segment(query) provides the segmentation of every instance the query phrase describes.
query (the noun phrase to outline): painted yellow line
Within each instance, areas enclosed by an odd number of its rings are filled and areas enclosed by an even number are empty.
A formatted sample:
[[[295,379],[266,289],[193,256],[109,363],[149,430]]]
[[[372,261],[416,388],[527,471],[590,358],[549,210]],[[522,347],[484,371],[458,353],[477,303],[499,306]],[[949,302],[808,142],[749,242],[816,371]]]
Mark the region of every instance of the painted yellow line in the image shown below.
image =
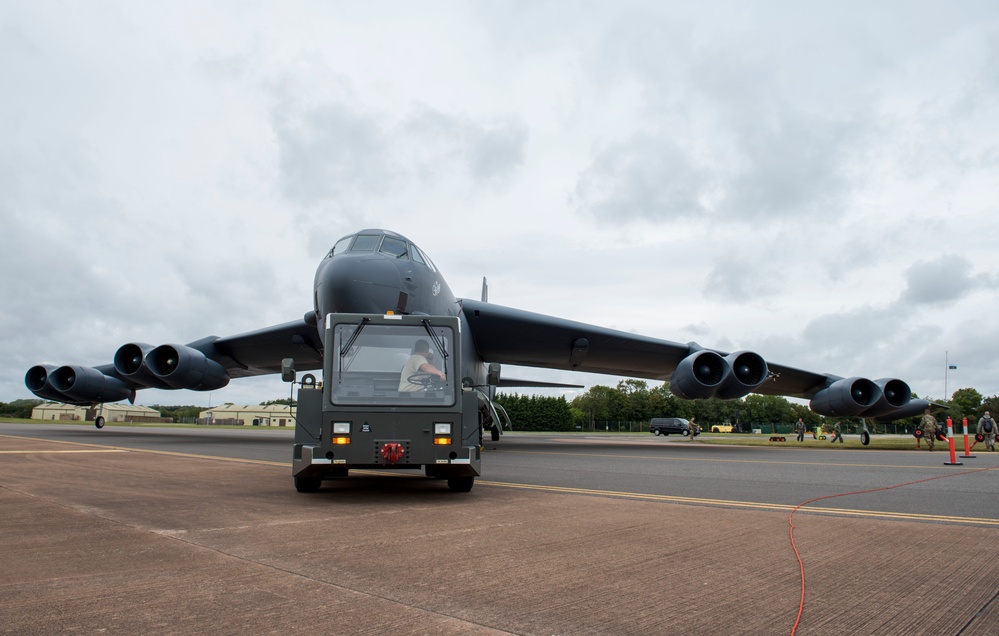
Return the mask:
[[[107,453],[115,453],[128,452],[122,449],[115,449],[92,449],[70,450],[30,450],[8,451],[0,451],[0,454],[20,455],[21,454],[54,454]]]
[[[712,499],[614,491],[537,485],[476,480],[481,485],[556,493],[601,496],[649,501],[730,507],[789,512],[794,509],[796,505]],[[999,526],[999,519],[989,518],[959,517],[955,516],[832,508],[813,506],[799,508],[798,513],[809,513],[889,519],[931,521],[949,523]]]
[[[492,481],[477,479],[478,485],[538,491],[550,493],[584,495],[621,498],[636,500],[789,512],[797,506],[793,505],[726,500],[614,491]],[[831,508],[810,506],[799,508],[798,513],[808,513],[886,519],[931,521],[945,523],[999,526],[999,519],[950,516]],[[87,450],[67,451],[30,451],[42,453],[132,452],[193,459],[273,466],[287,468],[289,463],[175,452],[105,446],[101,445],[57,440],[46,440],[47,442],[89,447]],[[372,475],[419,477],[423,476],[387,470],[382,471],[368,469],[351,472]],[[38,442],[37,438],[3,435],[0,438],[11,438]],[[16,454],[20,451],[0,451],[4,453]],[[711,461],[741,461],[737,460],[706,460]],[[855,464],[840,464],[844,466],[855,466]]]
[[[676,461],[748,464],[764,464],[768,465],[858,467],[916,469],[936,469],[940,466],[912,465],[871,464],[865,463],[844,463],[817,461],[812,462],[735,459],[729,459],[698,457],[684,457],[653,455],[629,455],[609,453],[588,453],[537,451],[528,451],[513,449],[501,449],[505,454],[526,454],[579,457],[588,457],[669,461]],[[966,468],[956,468],[955,471],[976,470],[970,466]],[[500,451],[500,449],[488,449],[492,452]]]
[[[194,459],[226,461],[231,462],[286,467],[290,463],[217,456],[212,456],[175,452],[112,446],[88,443],[66,441],[62,440],[44,440],[48,443],[62,444],[87,447],[87,450],[67,451],[35,451],[39,452],[75,452],[79,453],[94,452],[103,452],[140,453],[160,455]],[[0,438],[16,439],[37,442],[37,438],[8,435],[0,435]],[[16,453],[20,451],[0,451],[1,452]]]

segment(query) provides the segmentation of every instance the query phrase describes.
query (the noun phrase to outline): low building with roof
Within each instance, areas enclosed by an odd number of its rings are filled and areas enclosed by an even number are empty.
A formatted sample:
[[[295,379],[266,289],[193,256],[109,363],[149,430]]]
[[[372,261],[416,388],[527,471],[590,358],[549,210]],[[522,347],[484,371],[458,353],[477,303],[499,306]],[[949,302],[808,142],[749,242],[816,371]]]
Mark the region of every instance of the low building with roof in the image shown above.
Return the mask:
[[[280,427],[293,426],[297,407],[279,404],[261,405],[238,405],[227,403],[222,405],[205,410],[200,413],[198,423],[205,424],[243,426],[269,426]]]
[[[51,421],[92,421],[98,413],[98,409],[87,406],[78,406],[59,403],[47,402],[39,405],[32,410],[32,419]],[[106,422],[170,422],[170,418],[163,418],[160,412],[149,407],[126,404],[104,404],[102,414]]]

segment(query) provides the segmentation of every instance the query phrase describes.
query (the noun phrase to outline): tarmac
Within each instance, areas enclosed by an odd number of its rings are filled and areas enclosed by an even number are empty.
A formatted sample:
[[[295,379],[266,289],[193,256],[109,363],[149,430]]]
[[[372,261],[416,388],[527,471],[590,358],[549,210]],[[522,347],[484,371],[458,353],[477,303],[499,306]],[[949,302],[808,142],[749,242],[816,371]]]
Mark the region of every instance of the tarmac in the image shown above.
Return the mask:
[[[802,573],[790,542],[788,511],[752,510],[506,487],[480,480],[470,494],[451,493],[441,481],[366,473],[326,485],[319,494],[295,493],[288,465],[261,461],[212,459],[0,436],[0,633],[223,634],[790,634],[795,627],[802,591]],[[800,511],[794,515],[794,537],[802,559],[805,582],[804,607],[796,634],[995,634],[999,629],[999,560],[995,555],[999,527],[829,515]]]

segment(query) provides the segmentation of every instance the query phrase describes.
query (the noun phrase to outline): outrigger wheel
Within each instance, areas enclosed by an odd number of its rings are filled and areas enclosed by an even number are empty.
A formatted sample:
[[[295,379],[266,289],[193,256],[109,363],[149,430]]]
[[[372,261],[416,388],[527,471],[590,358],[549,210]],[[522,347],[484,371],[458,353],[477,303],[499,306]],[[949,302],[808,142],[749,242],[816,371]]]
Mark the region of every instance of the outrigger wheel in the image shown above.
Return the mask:
[[[94,423],[96,428],[98,429],[102,429],[105,425],[105,418],[102,416],[97,416],[95,419]]]

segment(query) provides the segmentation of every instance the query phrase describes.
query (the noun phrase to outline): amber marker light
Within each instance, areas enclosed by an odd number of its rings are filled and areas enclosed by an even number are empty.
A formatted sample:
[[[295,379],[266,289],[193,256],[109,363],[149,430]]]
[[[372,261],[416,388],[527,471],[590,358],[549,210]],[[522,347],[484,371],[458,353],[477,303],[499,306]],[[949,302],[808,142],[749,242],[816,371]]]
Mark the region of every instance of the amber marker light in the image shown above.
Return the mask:
[[[339,437],[335,437],[331,440],[334,445],[350,445],[350,437],[341,436]]]
[[[434,437],[434,445],[449,445],[452,443],[452,439],[449,437]]]

